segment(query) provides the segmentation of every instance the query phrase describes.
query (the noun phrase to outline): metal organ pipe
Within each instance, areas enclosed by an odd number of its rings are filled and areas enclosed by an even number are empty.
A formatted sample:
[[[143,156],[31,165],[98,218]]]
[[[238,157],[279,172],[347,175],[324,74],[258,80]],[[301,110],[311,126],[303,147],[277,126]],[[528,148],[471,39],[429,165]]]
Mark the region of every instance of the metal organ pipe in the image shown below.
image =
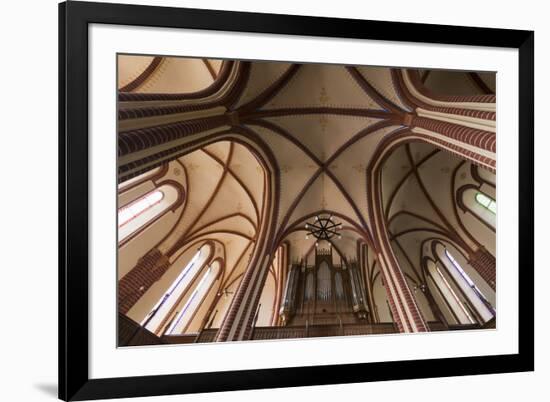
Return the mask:
[[[357,267],[357,263],[351,263],[349,271],[352,290],[353,310],[362,314],[368,312],[368,308],[366,304],[366,297],[365,288],[363,284],[359,273]]]
[[[308,301],[313,300],[314,292],[314,282],[313,273],[309,272],[306,277],[305,302],[306,301]]]
[[[344,292],[342,278],[341,274],[338,271],[335,275],[335,282],[336,296],[338,300],[342,300],[344,297]]]
[[[326,261],[323,261],[320,265],[319,269],[317,273],[317,299],[325,302],[330,300],[331,296],[331,273],[328,265]]]
[[[295,302],[297,290],[298,277],[299,273],[299,265],[293,264],[291,267],[290,272],[287,278],[287,282],[285,287],[284,296],[281,305],[279,313],[283,318],[283,321],[287,322],[290,315],[294,313],[295,307]]]

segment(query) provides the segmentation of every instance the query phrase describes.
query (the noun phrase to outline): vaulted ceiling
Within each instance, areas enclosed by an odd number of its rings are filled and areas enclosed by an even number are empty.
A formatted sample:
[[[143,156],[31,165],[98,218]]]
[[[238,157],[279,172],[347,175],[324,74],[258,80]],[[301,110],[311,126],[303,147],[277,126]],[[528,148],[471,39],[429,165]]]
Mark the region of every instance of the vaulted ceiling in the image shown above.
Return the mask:
[[[167,175],[175,175],[186,189],[186,201],[175,226],[163,243],[163,247],[169,250],[174,259],[188,248],[193,248],[206,240],[215,242],[217,254],[223,258],[224,270],[221,285],[223,289],[241,275],[247,264],[251,252],[257,239],[264,199],[265,172],[254,156],[245,146],[234,142],[221,141],[192,152],[170,163]]]
[[[353,256],[357,240],[365,240],[369,235],[369,208],[367,195],[366,170],[377,146],[383,138],[402,126],[393,116],[395,111],[410,111],[395,89],[390,68],[360,66],[356,67],[314,64],[305,65],[279,62],[240,62],[248,68],[245,82],[237,95],[232,109],[246,111],[248,117],[241,125],[258,135],[268,146],[274,155],[279,172],[279,187],[276,232],[278,241],[291,240],[293,255],[306,255],[313,245],[314,239],[306,240],[303,225],[312,216],[321,212],[333,213],[344,225],[343,237],[334,241],[335,248],[344,255]],[[177,162],[185,169],[188,190],[185,211],[166,244],[174,244],[183,236],[189,241],[200,238],[215,237],[230,245],[235,274],[244,268],[245,253],[249,253],[257,234],[265,199],[265,174],[260,164],[244,145],[223,140],[179,158]],[[149,93],[180,93],[200,91],[214,83],[223,63],[218,60],[132,56],[122,56],[119,65],[119,88],[128,92]],[[384,172],[384,194],[395,193],[388,205],[388,220],[412,201],[428,205],[423,213],[436,224],[441,224],[441,219],[426,199],[422,199],[417,172],[442,172],[427,179],[425,185],[435,190],[440,182],[450,183],[451,173],[460,161],[444,151],[438,151],[428,145],[415,145],[395,151]],[[464,80],[464,74],[454,73],[458,80]],[[470,88],[475,94],[480,92],[473,83]],[[434,74],[431,78],[434,82],[439,78]]]
[[[188,58],[140,56],[121,55],[118,59],[118,82],[119,90],[126,92],[157,93],[186,93],[199,91],[212,83],[218,75],[222,62],[221,60]]]

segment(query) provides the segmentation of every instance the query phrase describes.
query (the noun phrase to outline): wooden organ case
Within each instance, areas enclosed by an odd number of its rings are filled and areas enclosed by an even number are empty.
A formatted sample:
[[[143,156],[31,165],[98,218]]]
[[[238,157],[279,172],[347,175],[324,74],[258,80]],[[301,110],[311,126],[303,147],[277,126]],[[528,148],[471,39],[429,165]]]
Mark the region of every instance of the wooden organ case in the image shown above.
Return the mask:
[[[339,265],[334,263],[332,249],[315,248],[315,265],[307,265],[305,259],[291,266],[279,312],[283,325],[288,326],[337,325],[360,323],[370,323],[371,319],[366,300],[366,289],[363,278],[356,261],[349,261],[341,260]]]

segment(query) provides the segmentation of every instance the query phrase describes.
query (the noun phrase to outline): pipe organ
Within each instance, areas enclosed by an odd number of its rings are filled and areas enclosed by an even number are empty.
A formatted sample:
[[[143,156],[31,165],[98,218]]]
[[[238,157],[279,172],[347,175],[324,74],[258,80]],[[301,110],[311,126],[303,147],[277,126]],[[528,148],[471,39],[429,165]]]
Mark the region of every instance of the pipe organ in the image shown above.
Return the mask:
[[[371,319],[367,305],[366,287],[357,262],[342,260],[340,264],[335,264],[333,260],[332,248],[326,249],[316,248],[315,253],[315,263],[309,266],[305,260],[293,263],[290,267],[279,312],[283,325],[313,325],[346,324],[362,322],[370,323]]]

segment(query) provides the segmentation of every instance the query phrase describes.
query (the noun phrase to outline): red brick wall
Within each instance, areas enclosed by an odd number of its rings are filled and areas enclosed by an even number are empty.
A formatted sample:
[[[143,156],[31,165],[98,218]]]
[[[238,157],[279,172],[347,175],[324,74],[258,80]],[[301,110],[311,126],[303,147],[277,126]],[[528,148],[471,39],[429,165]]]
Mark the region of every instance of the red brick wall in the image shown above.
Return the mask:
[[[156,248],[153,249],[140,259],[135,267],[122,278],[120,280],[118,286],[118,308],[120,313],[126,314],[131,308],[152,285],[162,277],[170,265],[167,257]]]
[[[488,251],[483,248],[479,248],[473,255],[472,254],[469,262],[472,266],[489,285],[495,290],[496,284],[496,262],[495,257],[491,255]]]

